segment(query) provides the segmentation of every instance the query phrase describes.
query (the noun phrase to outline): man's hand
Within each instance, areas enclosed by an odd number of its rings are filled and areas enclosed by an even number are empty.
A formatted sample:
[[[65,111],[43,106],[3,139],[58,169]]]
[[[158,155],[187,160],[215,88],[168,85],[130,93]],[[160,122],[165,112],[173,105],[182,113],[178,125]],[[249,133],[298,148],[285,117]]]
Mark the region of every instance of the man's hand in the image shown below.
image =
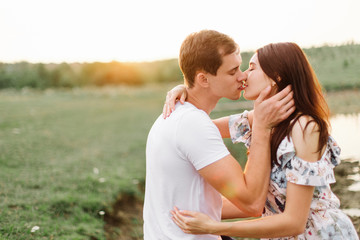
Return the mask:
[[[254,104],[254,119],[257,123],[257,126],[261,126],[270,129],[272,128],[282,121],[288,118],[295,110],[295,104],[293,98],[293,93],[290,85],[284,89],[280,92],[273,96],[267,99],[266,98],[270,93],[272,87],[268,87],[261,92],[259,96],[256,100]]]

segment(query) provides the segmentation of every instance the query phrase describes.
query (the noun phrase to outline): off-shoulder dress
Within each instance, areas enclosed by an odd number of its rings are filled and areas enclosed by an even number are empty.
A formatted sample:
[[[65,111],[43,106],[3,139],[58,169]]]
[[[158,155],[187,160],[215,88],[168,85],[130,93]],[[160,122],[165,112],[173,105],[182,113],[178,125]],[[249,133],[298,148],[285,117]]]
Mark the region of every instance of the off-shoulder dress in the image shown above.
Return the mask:
[[[315,188],[311,204],[310,211],[306,225],[305,232],[301,235],[278,239],[289,239],[310,240],[327,239],[331,240],[340,239],[348,240],[359,239],[356,231],[350,219],[344,212],[340,210],[340,201],[332,191],[329,185],[335,182],[335,178],[333,168],[340,163],[340,148],[334,139],[330,136],[327,143],[326,149],[321,158],[316,162],[308,162],[296,156],[294,145],[291,137],[285,137],[280,144],[277,150],[277,158],[278,164],[273,164],[271,171],[271,176],[268,194],[263,215],[263,217],[281,213],[284,211],[286,202],[286,190],[287,182],[301,185],[314,186]],[[230,116],[229,123],[229,127],[231,138],[234,143],[243,142],[248,149],[251,143],[251,130],[248,118],[248,112],[246,111],[240,114]]]

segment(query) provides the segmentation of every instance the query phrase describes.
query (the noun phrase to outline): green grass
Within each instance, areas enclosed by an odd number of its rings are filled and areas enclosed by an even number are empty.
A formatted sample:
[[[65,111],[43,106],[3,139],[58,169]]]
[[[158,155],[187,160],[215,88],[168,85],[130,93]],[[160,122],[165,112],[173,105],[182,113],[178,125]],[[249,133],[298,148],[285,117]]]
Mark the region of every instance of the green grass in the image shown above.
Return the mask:
[[[3,90],[0,94],[0,239],[105,239],[103,216],[99,216],[99,211],[109,212],[119,193],[130,193],[142,197],[137,184],[143,182],[145,175],[145,147],[147,134],[152,124],[161,112],[165,94],[173,85],[154,85],[135,88],[74,89],[67,91],[39,91],[25,90],[21,91]],[[331,95],[336,101],[329,101],[331,106],[335,103],[341,105],[340,101],[347,101],[346,106],[358,106],[345,110],[359,109],[360,96],[355,91],[344,95]],[[234,146],[227,141],[228,146],[237,159],[244,159],[245,149],[239,145]],[[216,111],[210,116],[218,117],[238,112],[238,110]],[[41,227],[38,231],[30,233],[33,226]],[[134,222],[141,230],[141,222]]]
[[[360,45],[351,44],[333,47],[326,46],[315,48],[306,49],[304,50],[308,56],[309,60],[313,67],[320,81],[325,89],[329,91],[339,90],[343,89],[347,89],[360,88]]]
[[[147,134],[153,122],[160,112],[166,90],[161,88],[139,89],[126,88],[113,91],[103,90],[78,90],[66,92],[30,92],[22,94],[18,92],[4,91],[0,94],[0,209],[0,239],[36,239],[40,237],[60,239],[85,239],[90,236],[103,239],[103,222],[98,212],[110,208],[119,192],[137,192],[136,182],[145,178],[145,155],[144,150]],[[39,226],[41,229],[31,235],[30,231],[33,226]],[[99,174],[94,173],[94,168],[98,169]]]

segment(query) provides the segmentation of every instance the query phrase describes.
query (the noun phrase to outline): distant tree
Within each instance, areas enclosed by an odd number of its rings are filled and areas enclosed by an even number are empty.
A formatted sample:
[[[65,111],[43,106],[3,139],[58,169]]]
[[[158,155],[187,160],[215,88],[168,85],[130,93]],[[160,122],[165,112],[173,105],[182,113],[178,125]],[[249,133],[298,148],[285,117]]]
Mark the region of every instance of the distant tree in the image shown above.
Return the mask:
[[[73,70],[69,64],[64,62],[56,66],[51,72],[51,76],[50,80],[51,82],[51,86],[56,87],[63,87],[67,88],[71,87],[78,86],[78,77]]]
[[[96,86],[113,85],[123,84],[130,85],[138,85],[143,83],[140,74],[133,65],[124,63],[120,63],[115,61],[108,63],[103,63],[97,62],[84,64],[81,71],[80,77],[82,82],[86,82],[89,84],[98,85]]]

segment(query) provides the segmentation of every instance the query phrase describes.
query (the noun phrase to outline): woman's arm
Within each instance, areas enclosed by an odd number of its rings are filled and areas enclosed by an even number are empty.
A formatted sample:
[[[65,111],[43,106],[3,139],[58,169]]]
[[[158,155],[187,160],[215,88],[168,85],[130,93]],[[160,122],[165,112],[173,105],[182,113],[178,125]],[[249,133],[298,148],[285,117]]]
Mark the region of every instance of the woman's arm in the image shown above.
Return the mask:
[[[303,233],[308,217],[314,189],[314,186],[305,186],[287,182],[287,186],[286,205],[283,213],[276,215],[253,220],[233,222],[217,222],[211,219],[206,215],[200,213],[185,211],[173,211],[174,219],[175,223],[186,233],[199,234],[203,234],[207,233],[243,237],[266,238],[293,236]],[[311,119],[307,117],[301,117],[292,130],[292,137],[295,147],[297,156],[309,162],[316,162],[319,158],[319,154],[317,151],[319,136],[317,124],[311,122],[306,129],[306,125]]]
[[[220,118],[211,121],[216,125],[219,130],[222,137],[223,138],[230,138],[229,123],[229,116],[224,117]]]
[[[248,119],[250,126],[251,127],[252,127],[253,117],[254,110],[252,110],[248,112]]]
[[[213,220],[205,214],[196,212],[186,211],[180,211],[176,209],[173,213],[173,219],[178,226],[186,233],[197,234],[211,234],[243,237],[264,238],[270,238],[291,236],[295,236],[303,233],[309,213],[314,187],[298,185],[288,182],[286,207],[284,213],[272,216],[257,219],[232,222],[218,222]]]
[[[187,97],[187,93],[186,86],[182,84],[176,86],[169,91],[168,90],[163,110],[163,114],[164,118],[166,118],[174,111],[176,102],[180,101],[183,105]],[[225,117],[213,120],[214,123],[218,128],[221,134],[222,138],[230,138],[229,127],[228,125],[229,117]]]
[[[168,90],[163,110],[163,114],[164,118],[166,118],[174,111],[176,102],[180,101],[183,105],[187,97],[187,93],[186,86],[182,84],[176,86],[169,91]],[[227,116],[228,117],[224,117],[213,120],[214,123],[218,128],[221,134],[222,138],[230,138],[229,125],[228,127],[229,121],[229,117]],[[252,109],[248,114],[248,118],[250,125],[251,127],[252,125],[253,114],[253,110]]]
[[[229,121],[230,117],[229,116],[225,116],[227,117],[224,117],[212,120],[215,125],[216,125],[219,130],[222,137],[223,138],[230,138],[231,136],[230,137],[229,125]],[[252,110],[248,112],[248,120],[251,128],[252,125],[253,115],[253,110]]]

